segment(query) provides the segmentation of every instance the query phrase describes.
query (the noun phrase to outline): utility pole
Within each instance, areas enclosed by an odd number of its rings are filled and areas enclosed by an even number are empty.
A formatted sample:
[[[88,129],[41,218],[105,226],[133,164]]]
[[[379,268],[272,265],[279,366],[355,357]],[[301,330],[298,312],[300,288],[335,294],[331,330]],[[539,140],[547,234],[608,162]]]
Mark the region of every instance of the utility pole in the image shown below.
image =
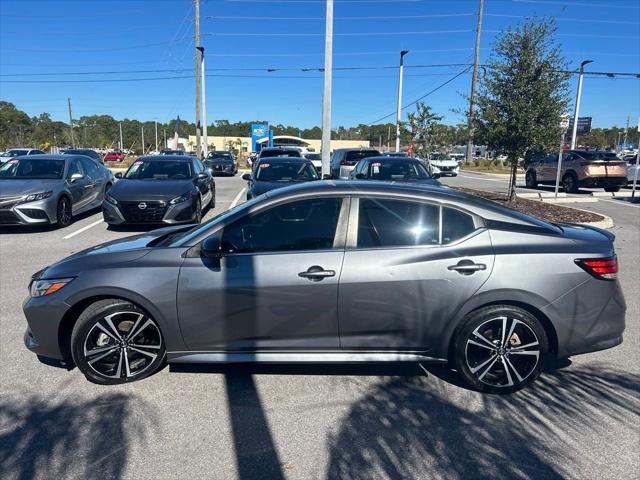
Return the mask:
[[[594,61],[590,60],[586,60],[581,63],[579,71],[579,76],[577,92],[574,110],[574,120],[572,132],[571,147],[572,150],[576,148],[577,127],[578,125],[579,113],[581,96],[584,70],[584,66]]]
[[[396,152],[400,152],[400,127],[402,111],[402,98],[403,76],[404,71],[403,60],[404,56],[408,53],[408,50],[402,50],[400,53],[399,76],[398,93],[397,115],[396,122],[396,146],[395,148]]]
[[[122,152],[123,148],[123,139],[122,128],[122,124],[123,123],[119,122],[119,126],[120,144],[120,149]]]
[[[68,98],[69,121],[71,140],[72,148],[75,148],[75,143],[73,127],[72,113],[71,102],[70,98]]]
[[[155,151],[158,152],[158,135],[157,120],[155,120]]]
[[[201,158],[201,107],[201,83],[200,61],[198,57],[198,48],[200,45],[200,0],[194,0],[194,31],[195,53],[195,109],[196,141],[196,154],[198,158]]]
[[[326,12],[324,66],[324,80],[323,99],[322,122],[321,153],[322,168],[321,172],[323,177],[330,174],[331,124],[332,75],[333,25],[333,0],[326,0]]]
[[[144,155],[145,153],[145,149],[144,132],[144,127],[142,124],[141,129],[141,139],[142,153],[140,154]]]
[[[200,51],[201,59],[201,83],[202,99],[201,97],[202,105],[202,121],[203,143],[203,158],[207,158],[208,154],[208,140],[207,131],[206,108],[206,81],[205,64],[204,47],[200,46],[196,48]]]
[[[630,118],[628,115],[624,133],[624,137],[623,150],[624,152],[627,148],[628,132]]]
[[[386,151],[389,152],[390,148],[390,143],[391,129],[391,125],[389,125],[388,128],[388,133],[386,147]]]
[[[477,22],[474,55],[474,61],[472,75],[470,98],[469,102],[468,125],[468,138],[466,154],[466,163],[469,165],[473,158],[474,132],[474,113],[476,92],[477,76],[480,50],[484,0],[480,0]]]
[[[166,128],[163,129],[164,139],[164,147],[166,150],[167,146],[167,141],[166,132]]]

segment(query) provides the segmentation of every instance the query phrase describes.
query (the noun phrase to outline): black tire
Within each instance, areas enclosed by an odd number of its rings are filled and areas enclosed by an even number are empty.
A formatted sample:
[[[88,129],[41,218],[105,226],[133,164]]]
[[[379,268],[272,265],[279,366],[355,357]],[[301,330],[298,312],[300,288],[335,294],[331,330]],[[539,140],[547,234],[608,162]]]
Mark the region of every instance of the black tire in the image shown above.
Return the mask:
[[[619,185],[614,187],[606,187],[603,189],[607,192],[618,192],[620,189]]]
[[[453,361],[460,376],[472,389],[486,393],[505,394],[520,390],[535,381],[540,374],[548,349],[548,340],[544,329],[535,316],[520,308],[507,305],[498,305],[481,308],[473,312],[465,319],[454,340]]]
[[[165,345],[158,324],[142,310],[130,302],[119,299],[105,299],[97,302],[88,307],[79,317],[73,329],[71,337],[71,350],[73,359],[76,365],[89,381],[103,385],[110,385],[126,383],[142,379],[156,372],[165,361]],[[92,350],[100,350],[92,354]]]
[[[59,200],[57,205],[56,214],[56,225],[61,228],[68,227],[72,222],[72,207],[71,202],[67,196],[62,196]]]
[[[563,189],[564,187],[565,192],[570,193],[579,193],[579,188],[578,181],[576,176],[574,172],[569,172],[564,175],[562,179]]]
[[[528,170],[525,177],[526,187],[530,189],[536,189],[538,185],[537,179],[535,171],[529,170]]]

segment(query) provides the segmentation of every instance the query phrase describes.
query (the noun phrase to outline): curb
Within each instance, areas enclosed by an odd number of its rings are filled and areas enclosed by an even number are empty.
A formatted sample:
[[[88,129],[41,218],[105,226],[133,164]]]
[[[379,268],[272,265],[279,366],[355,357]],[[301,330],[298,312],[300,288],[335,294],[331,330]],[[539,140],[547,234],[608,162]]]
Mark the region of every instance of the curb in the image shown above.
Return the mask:
[[[544,197],[540,199],[542,202],[555,204],[568,203],[594,203],[598,202],[598,198],[590,197],[566,197],[564,198],[560,197],[556,198],[550,197],[552,198],[546,198]]]
[[[605,218],[603,220],[595,222],[579,222],[580,225],[584,225],[604,229],[609,229],[615,226],[615,224],[612,218],[604,214],[598,212],[594,212],[587,210],[571,207],[577,210],[589,213],[595,213]]]

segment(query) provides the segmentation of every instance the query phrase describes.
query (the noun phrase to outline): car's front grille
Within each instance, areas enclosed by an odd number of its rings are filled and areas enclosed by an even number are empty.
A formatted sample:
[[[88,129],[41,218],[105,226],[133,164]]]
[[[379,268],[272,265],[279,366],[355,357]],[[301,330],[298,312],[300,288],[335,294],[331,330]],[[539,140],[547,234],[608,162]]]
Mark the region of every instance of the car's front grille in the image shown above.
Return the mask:
[[[119,202],[118,206],[126,221],[133,223],[161,223],[167,208],[167,203],[159,201],[140,201],[138,202]]]
[[[0,224],[12,224],[19,223],[19,219],[18,218],[12,211],[4,210],[0,210]]]
[[[0,210],[5,209],[10,209],[15,205],[21,201],[23,197],[21,194],[20,196],[18,196],[4,197],[0,198]]]

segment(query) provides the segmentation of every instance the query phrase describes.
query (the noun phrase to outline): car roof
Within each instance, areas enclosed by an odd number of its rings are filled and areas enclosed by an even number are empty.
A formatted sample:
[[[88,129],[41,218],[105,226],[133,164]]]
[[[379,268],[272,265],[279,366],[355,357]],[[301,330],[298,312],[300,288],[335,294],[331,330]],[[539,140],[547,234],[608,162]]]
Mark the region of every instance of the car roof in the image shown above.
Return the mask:
[[[378,150],[372,147],[356,147],[352,148],[339,148],[335,150],[336,152],[339,151],[343,152],[344,151],[378,151]]]
[[[184,161],[182,162],[192,161],[195,157],[187,155],[176,155],[170,154],[168,155],[147,155],[138,157],[135,161],[151,161],[149,160],[158,161]]]
[[[299,149],[295,147],[289,146],[275,146],[271,147],[265,147],[261,149],[261,151],[270,150],[290,150],[299,151]]]

